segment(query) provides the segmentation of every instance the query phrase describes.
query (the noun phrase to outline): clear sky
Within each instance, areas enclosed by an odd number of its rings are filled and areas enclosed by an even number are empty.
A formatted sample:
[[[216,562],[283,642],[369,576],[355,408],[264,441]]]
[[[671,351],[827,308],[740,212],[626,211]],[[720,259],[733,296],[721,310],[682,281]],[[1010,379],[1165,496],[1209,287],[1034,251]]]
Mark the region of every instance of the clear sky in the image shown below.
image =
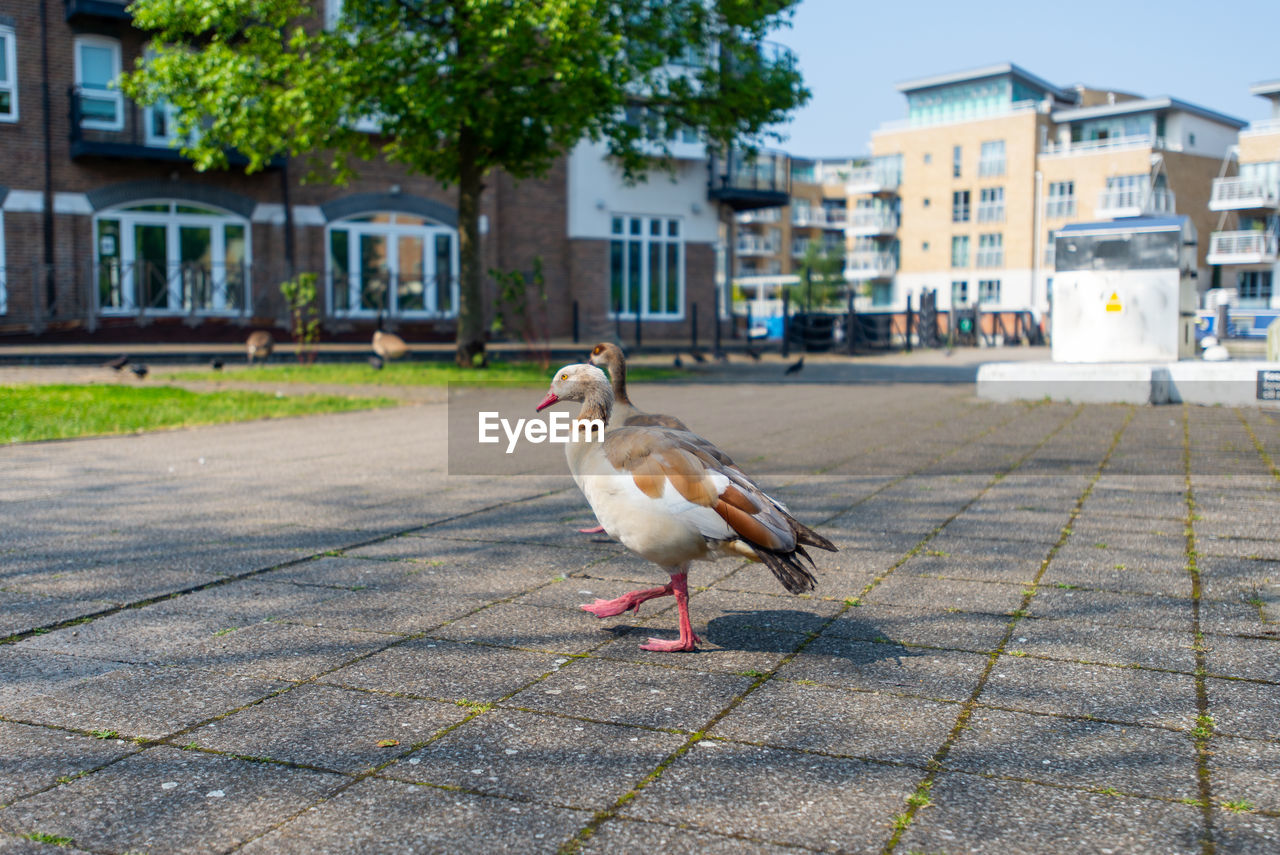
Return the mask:
[[[794,155],[844,156],[868,153],[870,132],[882,122],[905,117],[906,101],[893,85],[901,81],[1010,61],[1051,82],[1065,87],[1077,83],[1153,96],[1168,95],[1248,121],[1269,117],[1269,102],[1247,92],[1250,83],[1280,79],[1280,0],[1065,0],[800,0],[791,29],[781,31],[773,38],[795,50],[813,98],[783,130],[790,138],[780,146]]]

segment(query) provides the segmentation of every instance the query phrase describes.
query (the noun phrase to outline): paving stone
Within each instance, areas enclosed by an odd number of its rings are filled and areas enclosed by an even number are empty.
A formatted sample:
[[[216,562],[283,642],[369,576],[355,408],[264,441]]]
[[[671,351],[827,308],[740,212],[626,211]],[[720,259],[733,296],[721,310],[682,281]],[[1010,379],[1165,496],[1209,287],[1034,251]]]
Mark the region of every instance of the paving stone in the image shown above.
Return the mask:
[[[956,609],[968,612],[1003,615],[1019,608],[1024,597],[1024,592],[1021,586],[995,583],[942,580],[917,576],[899,575],[895,573],[870,592],[865,599],[867,603],[881,603],[927,609]]]
[[[615,624],[609,628],[615,631],[626,629],[625,633],[593,650],[592,655],[597,658],[649,664],[686,670],[754,676],[772,670],[788,655],[794,652],[805,642],[806,636],[798,633],[772,631],[745,625],[735,616],[713,618],[706,624],[694,622],[694,630],[700,639],[695,655],[682,655],[673,659],[671,654],[640,649],[649,637],[675,641],[678,635],[673,613],[663,613],[633,627]]]
[[[391,760],[415,744],[424,742],[443,728],[463,720],[471,711],[459,705],[322,686],[304,685],[265,700],[218,721],[212,722],[184,737],[204,748],[245,756],[269,758],[355,774]],[[398,745],[380,746],[385,740],[393,740]]]
[[[1280,739],[1280,692],[1274,684],[1207,678],[1206,682],[1209,710],[1215,720],[1215,733],[1273,740]]]
[[[1280,813],[1280,744],[1252,739],[1240,739],[1215,735],[1210,742],[1210,774],[1214,796],[1219,802],[1231,801],[1236,802],[1247,801],[1256,809]]]
[[[1272,586],[1280,587],[1280,562],[1259,561],[1245,558],[1225,557],[1207,555],[1198,557],[1197,566],[1202,584],[1202,597],[1209,599],[1230,600],[1248,599],[1263,589]]]
[[[1193,726],[1197,710],[1193,676],[1098,665],[1089,665],[1002,656],[993,670],[979,699],[980,703],[1032,712],[1093,717],[1105,720],[1188,729]]]
[[[109,603],[90,600],[50,597],[4,591],[0,591],[0,638],[60,623],[69,620],[98,613],[112,607]]]
[[[914,575],[985,582],[1000,582],[1014,584],[1030,584],[1036,577],[1043,562],[1044,555],[1029,554],[1021,557],[1005,556],[998,557],[940,554],[940,550],[925,550],[913,557],[894,572],[895,576],[902,575]]]
[[[0,855],[77,855],[85,850],[66,845],[39,842],[21,837],[11,837],[0,833]]]
[[[1280,848],[1280,818],[1252,813],[1237,813],[1221,810],[1214,812],[1214,830],[1215,852],[1224,855],[1252,855],[1252,853],[1273,852]]]
[[[773,596],[734,590],[731,579],[714,588],[696,592],[690,598],[690,612],[695,621],[699,618],[705,621],[709,632],[719,628],[727,631],[756,629],[800,633],[816,632],[844,607],[843,602],[822,599],[812,596],[795,596],[781,592]]]
[[[919,812],[898,843],[902,852],[990,853],[996,855],[1012,852],[1071,853],[1083,851],[1158,852],[1168,855],[1194,855],[1201,852],[1202,817],[1199,807],[1147,799],[1118,797],[1011,781],[986,780],[965,774],[941,774],[931,791],[932,806]]]
[[[1062,563],[1055,558],[1042,578],[1041,585],[1046,589],[1053,587],[1067,590],[1077,587],[1098,590],[1144,594],[1174,598],[1190,598],[1192,591],[1192,577],[1185,569],[1151,569],[1151,565],[1134,562],[1135,553],[1128,553],[1117,550],[1108,550],[1105,554],[1091,557],[1090,562]]]
[[[506,603],[499,603],[452,622],[432,632],[432,637],[484,644],[570,654],[583,653],[598,645],[609,636],[609,626],[588,613]]]
[[[71,626],[28,638],[18,644],[17,648],[26,651],[37,650],[132,663],[172,664],[182,661],[200,641],[227,626],[219,616],[197,615],[167,612],[155,607],[129,609],[94,619],[88,623]]]
[[[925,544],[921,554],[925,556],[986,559],[997,558],[1013,561],[1035,562],[1038,566],[1049,550],[1046,544],[998,538],[982,538],[957,536],[944,529],[939,535]]]
[[[115,670],[121,667],[118,663],[53,653],[26,647],[24,643],[0,645],[0,702],[0,715],[4,710],[19,709],[33,698],[55,691],[86,678]]]
[[[926,764],[947,737],[960,711],[959,705],[874,692],[861,692],[772,680],[750,694],[710,731],[711,735],[760,744],[903,763]]]
[[[614,818],[598,829],[579,850],[586,855],[650,855],[659,851],[666,855],[751,855],[790,855],[798,851],[792,847],[717,835],[707,832],[676,828],[652,822],[645,822]]]
[[[1195,744],[1188,734],[1159,729],[1052,716],[1022,714],[978,707],[971,716],[943,763],[949,768],[983,774],[1086,788],[1113,788],[1123,792],[1174,799],[1199,797]]]
[[[340,854],[386,850],[439,853],[477,851],[497,853],[553,853],[592,817],[590,813],[433,788],[415,784],[368,778],[247,845],[242,851],[249,855],[272,853],[329,853]]]
[[[243,628],[227,627],[203,638],[191,648],[191,660],[209,669],[244,675],[291,680],[309,679],[385,646],[392,640],[389,636],[359,631],[273,622],[251,624]]]
[[[159,612],[211,616],[216,616],[227,625],[245,625],[274,619],[305,618],[313,614],[320,604],[340,596],[342,592],[329,589],[295,584],[266,581],[255,579],[240,580],[160,601],[149,607]]]
[[[644,819],[661,819],[712,832],[741,835],[816,848],[850,851],[876,851],[893,835],[889,817],[900,811],[922,775],[919,770],[743,745],[703,740],[665,770],[662,776],[621,809],[622,816]]]
[[[241,676],[217,674],[183,667],[151,666],[130,666],[80,680],[25,700],[19,704],[9,703],[0,706],[0,713],[12,718],[87,731],[116,731],[127,737],[159,738],[232,710],[284,687],[282,682]]]
[[[1220,635],[1205,635],[1207,672],[1213,675],[1267,681],[1280,685],[1280,636],[1272,639],[1238,638]]]
[[[73,776],[109,763],[137,750],[132,744],[121,744],[115,739],[100,739],[48,728],[5,722],[0,722],[0,805],[9,804],[18,798],[55,784],[59,778]]]
[[[498,709],[469,721],[423,749],[385,769],[384,776],[454,786],[486,793],[580,808],[606,809],[634,786],[687,740],[681,735],[510,710]]]
[[[1030,604],[1029,612],[1032,616],[1086,622],[1152,628],[1187,634],[1192,632],[1192,600],[1134,594],[1040,587]]]
[[[1274,562],[1280,561],[1280,539],[1225,538],[1199,537],[1197,541],[1197,548],[1206,555],[1235,557],[1261,561]]]
[[[226,851],[263,832],[346,782],[342,776],[240,760],[161,746],[133,755],[99,772],[75,780],[66,785],[23,800],[5,810],[0,822],[7,831],[22,833],[34,831],[71,838],[76,845],[95,850],[172,851],[211,853]]]
[[[819,683],[875,691],[883,691],[947,700],[966,701],[977,686],[990,657],[984,654],[902,646],[897,644],[868,642],[850,639],[822,637],[809,644],[801,654],[779,670],[778,676],[790,680],[808,680]]]
[[[412,592],[370,589],[340,593],[306,613],[286,620],[321,627],[334,627],[403,635],[420,633],[434,629],[449,620],[457,618],[484,606],[483,600],[454,595],[444,596]]]
[[[406,562],[351,558],[343,556],[327,556],[264,573],[257,578],[264,581],[354,589],[358,588],[381,587],[400,584],[405,577],[420,570],[420,566]]]
[[[706,674],[674,667],[660,667],[589,658],[578,661],[514,696],[504,705],[586,718],[618,724],[628,724],[646,727],[697,730],[755,681],[750,677],[722,674]],[[666,654],[695,657],[700,654]]]
[[[431,639],[421,639],[403,643],[324,676],[322,683],[387,692],[398,692],[432,698],[486,702],[497,701],[569,660],[549,654]]]
[[[876,603],[861,605],[848,611],[824,629],[823,636],[838,637],[980,651],[994,649],[1006,633],[1009,621],[1008,617],[955,611],[925,610]]]
[[[1183,636],[1163,630],[1156,630],[1068,620],[1027,618],[1018,622],[1008,644],[1008,651],[1013,654],[1021,653],[1058,659],[1123,666],[1140,665],[1148,667],[1189,672],[1195,669],[1193,638],[1190,634]]]
[[[217,579],[219,575],[212,572],[190,572],[186,571],[111,565],[104,567],[36,572],[13,577],[5,581],[5,587],[15,591],[51,597],[81,599],[96,602],[106,602],[116,606],[139,602],[155,597],[191,588]]]

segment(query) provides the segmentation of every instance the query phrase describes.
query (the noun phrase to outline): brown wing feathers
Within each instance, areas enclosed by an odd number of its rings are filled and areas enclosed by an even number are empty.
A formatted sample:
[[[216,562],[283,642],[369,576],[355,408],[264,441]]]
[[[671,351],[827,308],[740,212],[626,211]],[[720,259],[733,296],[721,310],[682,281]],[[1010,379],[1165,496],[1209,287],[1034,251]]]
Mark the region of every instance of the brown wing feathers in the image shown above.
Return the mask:
[[[606,442],[609,459],[617,468],[629,470],[638,488],[651,498],[660,498],[667,480],[689,502],[712,508],[770,569],[789,592],[800,593],[812,589],[817,581],[800,559],[814,566],[804,544],[836,552],[833,544],[796,520],[765,495],[717,449],[694,435],[675,437],[668,433],[623,429],[611,432]],[[731,483],[717,493],[709,470],[718,471],[731,479]]]

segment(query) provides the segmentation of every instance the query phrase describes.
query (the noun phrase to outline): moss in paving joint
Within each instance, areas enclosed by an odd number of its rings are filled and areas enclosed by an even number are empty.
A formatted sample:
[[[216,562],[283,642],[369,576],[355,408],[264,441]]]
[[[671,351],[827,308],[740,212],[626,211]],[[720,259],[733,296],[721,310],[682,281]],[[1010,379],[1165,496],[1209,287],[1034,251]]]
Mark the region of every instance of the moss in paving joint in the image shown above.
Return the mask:
[[[38,831],[35,831],[20,835],[24,838],[36,842],[63,847],[69,846],[73,844],[73,839],[69,837],[56,835]]]

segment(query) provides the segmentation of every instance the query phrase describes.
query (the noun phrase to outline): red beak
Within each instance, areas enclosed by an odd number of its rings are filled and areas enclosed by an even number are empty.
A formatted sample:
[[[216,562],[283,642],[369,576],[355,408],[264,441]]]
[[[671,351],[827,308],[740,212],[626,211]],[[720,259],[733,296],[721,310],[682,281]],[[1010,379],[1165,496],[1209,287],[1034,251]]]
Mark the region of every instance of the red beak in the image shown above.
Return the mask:
[[[558,402],[559,400],[558,396],[552,392],[548,392],[547,396],[544,399],[536,408],[536,412],[540,412],[544,409]]]

